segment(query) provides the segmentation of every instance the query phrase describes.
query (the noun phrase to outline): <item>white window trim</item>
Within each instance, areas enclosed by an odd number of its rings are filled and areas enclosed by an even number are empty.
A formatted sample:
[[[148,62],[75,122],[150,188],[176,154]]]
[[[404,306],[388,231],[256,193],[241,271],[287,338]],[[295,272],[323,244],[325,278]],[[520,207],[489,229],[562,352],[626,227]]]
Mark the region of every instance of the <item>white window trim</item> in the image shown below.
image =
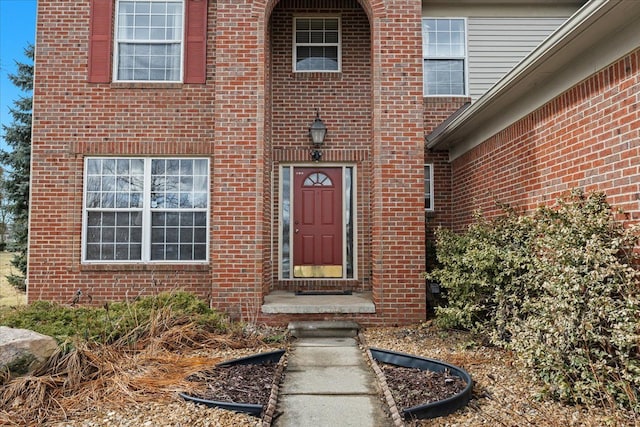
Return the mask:
[[[425,163],[424,167],[425,171],[425,179],[426,177],[426,170],[428,167],[429,171],[430,193],[429,192],[430,200],[430,205],[429,207],[425,207],[425,211],[428,212],[432,212],[435,210],[434,203],[434,164],[432,163]],[[424,195],[426,196],[426,190]]]
[[[135,41],[137,40],[121,40],[118,38],[119,18],[119,7],[121,1],[136,1],[134,0],[117,0],[114,8],[115,12],[113,41],[114,45],[113,50],[113,71],[112,69],[113,82],[120,83],[181,83],[184,81],[186,29],[185,25],[186,23],[186,6],[185,4],[186,0],[179,0],[182,5],[182,30],[180,42],[180,69],[179,78],[176,80],[132,80],[118,79],[119,53],[119,42]],[[169,0],[141,0],[139,1],[156,2],[164,2]],[[166,44],[171,42],[169,41],[164,41],[156,43],[160,44]],[[148,41],[149,44],[153,44],[153,41]]]
[[[294,73],[338,73],[342,72],[342,20],[340,15],[330,14],[299,14],[293,16],[292,35],[292,69]],[[296,43],[296,34],[297,24],[296,22],[298,18],[311,19],[315,18],[320,19],[330,19],[334,18],[338,20],[338,41],[337,45],[338,57],[338,66],[337,70],[297,70],[297,46],[332,46],[335,44],[314,44],[310,43],[306,44],[302,43],[300,44]]]
[[[468,28],[468,21],[466,17],[446,16],[435,16],[433,17],[430,16],[421,18],[421,35],[424,21],[429,19],[440,20],[463,20],[465,35],[465,47],[464,45],[465,52],[464,56],[438,57],[437,58],[426,56],[425,53],[424,44],[422,47],[423,82],[423,97],[432,98],[440,98],[445,97],[456,98],[454,97],[463,98],[469,98],[469,87],[468,83],[469,77],[469,67],[468,44],[469,39]],[[424,65],[425,61],[430,59],[439,59],[443,60],[452,59],[459,59],[463,60],[463,66],[464,94],[426,94],[426,86],[424,86]]]
[[[87,199],[87,161],[94,159],[105,159],[109,156],[89,156],[84,158],[83,167],[83,190],[81,247],[82,264],[178,264],[182,265],[191,264],[208,264],[210,252],[210,231],[211,191],[210,187],[211,177],[211,163],[208,158],[196,157],[179,157],[179,156],[167,157],[114,156],[113,159],[144,159],[143,208],[137,209],[143,211],[142,230],[142,260],[88,260],[86,255],[87,245],[87,231],[88,211],[86,203]],[[204,260],[151,260],[151,197],[150,185],[151,179],[151,162],[156,159],[201,160],[206,160],[208,173],[209,178],[207,182],[208,201],[206,211],[206,255]],[[134,208],[122,209],[129,212],[135,210]],[[102,211],[108,211],[108,209],[102,209]],[[118,211],[114,207],[113,211]]]

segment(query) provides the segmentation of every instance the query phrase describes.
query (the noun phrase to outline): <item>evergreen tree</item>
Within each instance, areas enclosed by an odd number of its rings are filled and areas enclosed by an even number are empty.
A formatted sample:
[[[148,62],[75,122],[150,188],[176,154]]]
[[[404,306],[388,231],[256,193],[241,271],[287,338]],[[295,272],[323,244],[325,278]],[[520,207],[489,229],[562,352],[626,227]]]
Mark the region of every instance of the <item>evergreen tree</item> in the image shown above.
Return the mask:
[[[10,284],[20,289],[26,289],[25,281],[27,266],[29,192],[31,141],[32,104],[34,45],[29,45],[25,50],[26,57],[31,60],[29,64],[17,62],[17,73],[8,75],[13,84],[27,94],[14,101],[14,107],[9,109],[13,122],[8,126],[2,126],[4,142],[10,147],[8,151],[0,151],[0,162],[5,166],[4,197],[8,203],[8,210],[11,215],[12,222],[10,243],[7,248],[16,253],[11,263],[18,270],[18,274],[10,274],[7,278]]]
[[[4,168],[0,167],[0,251],[6,251],[7,240],[9,229],[9,221],[11,217],[11,212],[10,214],[9,209],[8,201],[5,196],[5,175]]]

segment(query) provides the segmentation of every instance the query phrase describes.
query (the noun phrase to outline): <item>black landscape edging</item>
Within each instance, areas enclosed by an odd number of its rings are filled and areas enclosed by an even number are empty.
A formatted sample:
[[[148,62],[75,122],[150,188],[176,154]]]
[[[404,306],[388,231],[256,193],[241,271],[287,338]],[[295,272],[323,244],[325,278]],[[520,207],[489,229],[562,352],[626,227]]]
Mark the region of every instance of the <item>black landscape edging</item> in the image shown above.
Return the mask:
[[[216,365],[217,367],[221,367],[237,365],[254,365],[273,362],[274,363],[278,363],[286,351],[287,350],[278,350],[270,352],[261,353],[240,358],[221,363]]]
[[[179,393],[179,396],[186,400],[211,407],[215,407],[242,413],[245,413],[253,416],[260,417],[265,409],[264,405],[247,403],[226,402],[203,399],[183,393]],[[279,363],[286,350],[275,351],[248,356],[217,364],[216,367],[221,367],[239,365],[256,365],[264,363]]]
[[[371,355],[375,361],[403,367],[422,369],[440,373],[446,371],[464,380],[467,384],[464,390],[457,394],[446,399],[408,408],[402,409],[402,416],[406,419],[420,419],[433,418],[448,415],[460,408],[466,406],[470,399],[472,394],[473,382],[469,374],[463,369],[439,360],[420,357],[403,353],[374,348],[370,348]]]
[[[231,402],[226,402],[203,399],[199,398],[183,393],[179,393],[179,396],[186,400],[190,401],[210,407],[220,408],[236,412],[245,413],[253,416],[260,417],[264,408],[263,405],[257,404],[246,404]]]

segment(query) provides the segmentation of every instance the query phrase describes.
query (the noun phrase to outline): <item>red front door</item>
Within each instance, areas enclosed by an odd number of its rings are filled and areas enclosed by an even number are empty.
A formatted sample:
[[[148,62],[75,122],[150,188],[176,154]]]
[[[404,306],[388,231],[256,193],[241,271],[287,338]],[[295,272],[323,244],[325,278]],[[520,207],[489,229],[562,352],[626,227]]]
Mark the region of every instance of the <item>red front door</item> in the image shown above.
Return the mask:
[[[301,167],[294,169],[293,224],[294,237],[293,242],[294,277],[303,278],[313,278],[328,277],[339,278],[343,277],[342,204],[342,168],[315,168]]]

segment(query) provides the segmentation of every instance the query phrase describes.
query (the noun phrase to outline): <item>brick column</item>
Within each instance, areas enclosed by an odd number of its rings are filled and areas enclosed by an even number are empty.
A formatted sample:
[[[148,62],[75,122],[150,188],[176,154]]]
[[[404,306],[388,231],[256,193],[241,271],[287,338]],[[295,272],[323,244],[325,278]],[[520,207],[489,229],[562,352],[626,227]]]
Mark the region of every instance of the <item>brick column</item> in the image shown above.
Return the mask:
[[[421,3],[410,0],[394,0],[386,2],[383,14],[374,16],[372,28],[374,83],[373,181],[372,214],[372,253],[373,259],[372,274],[374,297],[378,313],[382,314],[382,321],[388,323],[409,323],[424,320],[426,315],[426,303],[425,282],[420,276],[424,269],[424,236],[423,153],[424,141],[421,47]]]
[[[263,120],[263,109],[260,89],[264,84],[263,46],[259,42],[258,31],[264,31],[256,27],[251,2],[239,2],[235,0],[218,0],[217,5],[217,19],[215,51],[215,144],[213,160],[212,201],[212,240],[211,244],[212,286],[212,300],[216,306],[250,321],[258,315],[262,300],[262,253],[264,248],[262,215],[264,199],[263,175],[264,171]]]

